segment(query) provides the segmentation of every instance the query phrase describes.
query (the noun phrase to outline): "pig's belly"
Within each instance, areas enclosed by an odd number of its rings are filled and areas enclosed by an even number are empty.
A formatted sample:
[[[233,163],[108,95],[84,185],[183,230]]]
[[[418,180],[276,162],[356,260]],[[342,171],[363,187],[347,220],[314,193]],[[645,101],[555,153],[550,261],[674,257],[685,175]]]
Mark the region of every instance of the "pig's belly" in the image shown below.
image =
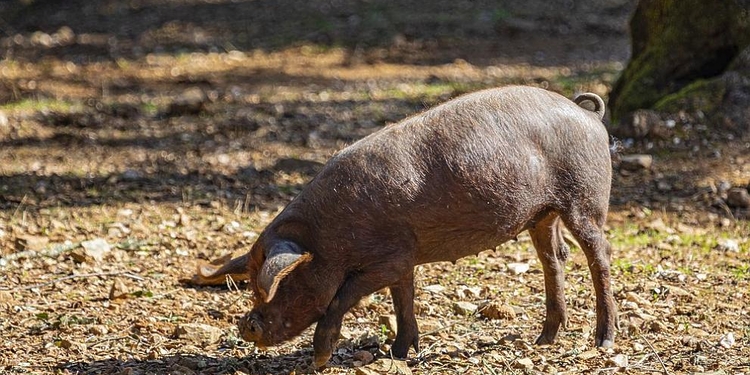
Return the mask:
[[[501,217],[493,216],[475,215],[471,217],[459,217],[447,218],[440,223],[434,222],[430,225],[424,222],[412,227],[417,238],[417,250],[416,263],[419,264],[440,261],[454,261],[463,257],[476,254],[482,251],[494,248],[516,237],[517,234],[531,227],[539,216],[546,216],[546,211],[533,213],[523,217],[512,220],[505,220]]]

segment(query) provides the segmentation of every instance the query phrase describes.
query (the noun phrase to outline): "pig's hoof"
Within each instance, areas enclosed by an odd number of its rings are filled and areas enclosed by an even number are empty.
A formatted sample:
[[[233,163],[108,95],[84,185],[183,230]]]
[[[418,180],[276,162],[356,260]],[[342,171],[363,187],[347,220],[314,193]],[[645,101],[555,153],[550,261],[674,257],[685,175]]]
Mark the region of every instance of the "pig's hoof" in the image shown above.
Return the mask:
[[[315,369],[319,369],[324,368],[331,356],[331,353],[316,353],[314,356],[313,365]]]
[[[614,340],[610,339],[606,339],[604,340],[597,340],[596,346],[599,347],[606,348],[610,348],[614,347]]]
[[[395,358],[404,359],[408,357],[408,352],[410,346],[414,348],[416,353],[419,354],[419,340],[417,335],[411,340],[401,340],[397,337],[396,341],[394,343],[391,348],[391,353]]]
[[[536,345],[550,345],[555,343],[556,339],[556,337],[551,338],[545,335],[540,335],[535,342]]]

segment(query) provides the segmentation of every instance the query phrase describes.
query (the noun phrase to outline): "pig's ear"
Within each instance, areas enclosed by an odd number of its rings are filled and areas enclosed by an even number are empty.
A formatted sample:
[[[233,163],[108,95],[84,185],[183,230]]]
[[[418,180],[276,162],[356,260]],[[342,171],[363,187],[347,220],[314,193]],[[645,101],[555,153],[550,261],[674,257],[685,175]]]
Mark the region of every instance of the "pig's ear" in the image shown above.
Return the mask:
[[[257,279],[257,283],[261,296],[266,303],[270,302],[273,298],[281,281],[297,267],[302,264],[310,261],[313,256],[309,253],[303,253],[299,246],[292,242],[288,241],[281,241],[270,248]]]
[[[245,254],[236,258],[231,258],[231,253],[220,258],[216,259],[210,263],[203,262],[199,262],[196,272],[191,279],[183,280],[183,282],[194,285],[222,285],[226,284],[226,277],[229,276],[235,281],[247,280],[249,277],[249,271],[248,264],[249,256]]]

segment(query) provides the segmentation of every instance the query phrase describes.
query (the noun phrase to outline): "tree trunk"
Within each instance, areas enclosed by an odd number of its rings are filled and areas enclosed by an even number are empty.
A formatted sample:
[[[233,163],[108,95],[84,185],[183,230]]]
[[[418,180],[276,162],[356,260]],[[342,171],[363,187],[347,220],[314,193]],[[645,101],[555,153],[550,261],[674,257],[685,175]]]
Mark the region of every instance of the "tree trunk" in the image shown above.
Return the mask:
[[[677,105],[698,106],[700,110],[712,112],[721,110],[731,89],[726,86],[728,81],[735,85],[744,85],[750,89],[750,68],[745,60],[750,51],[742,53],[750,47],[750,0],[722,0],[716,1],[694,0],[640,0],[630,23],[632,43],[632,57],[610,94],[609,105],[614,126],[626,115],[638,109],[671,110]],[[729,70],[735,70],[740,76],[726,77]],[[744,59],[738,57],[746,54]]]

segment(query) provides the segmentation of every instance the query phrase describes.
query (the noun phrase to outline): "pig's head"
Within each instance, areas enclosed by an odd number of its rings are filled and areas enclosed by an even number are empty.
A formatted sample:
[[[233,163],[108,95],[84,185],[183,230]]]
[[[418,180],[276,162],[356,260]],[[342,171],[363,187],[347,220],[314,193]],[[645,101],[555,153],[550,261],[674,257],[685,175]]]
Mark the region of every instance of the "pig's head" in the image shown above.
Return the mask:
[[[255,300],[253,310],[239,320],[239,330],[242,338],[262,347],[275,345],[299,335],[303,330],[322,317],[335,294],[338,286],[331,278],[331,274],[314,259],[313,255],[293,240],[282,239],[264,240],[259,239],[251,250],[251,257],[249,266],[250,274],[255,276],[252,285]]]

